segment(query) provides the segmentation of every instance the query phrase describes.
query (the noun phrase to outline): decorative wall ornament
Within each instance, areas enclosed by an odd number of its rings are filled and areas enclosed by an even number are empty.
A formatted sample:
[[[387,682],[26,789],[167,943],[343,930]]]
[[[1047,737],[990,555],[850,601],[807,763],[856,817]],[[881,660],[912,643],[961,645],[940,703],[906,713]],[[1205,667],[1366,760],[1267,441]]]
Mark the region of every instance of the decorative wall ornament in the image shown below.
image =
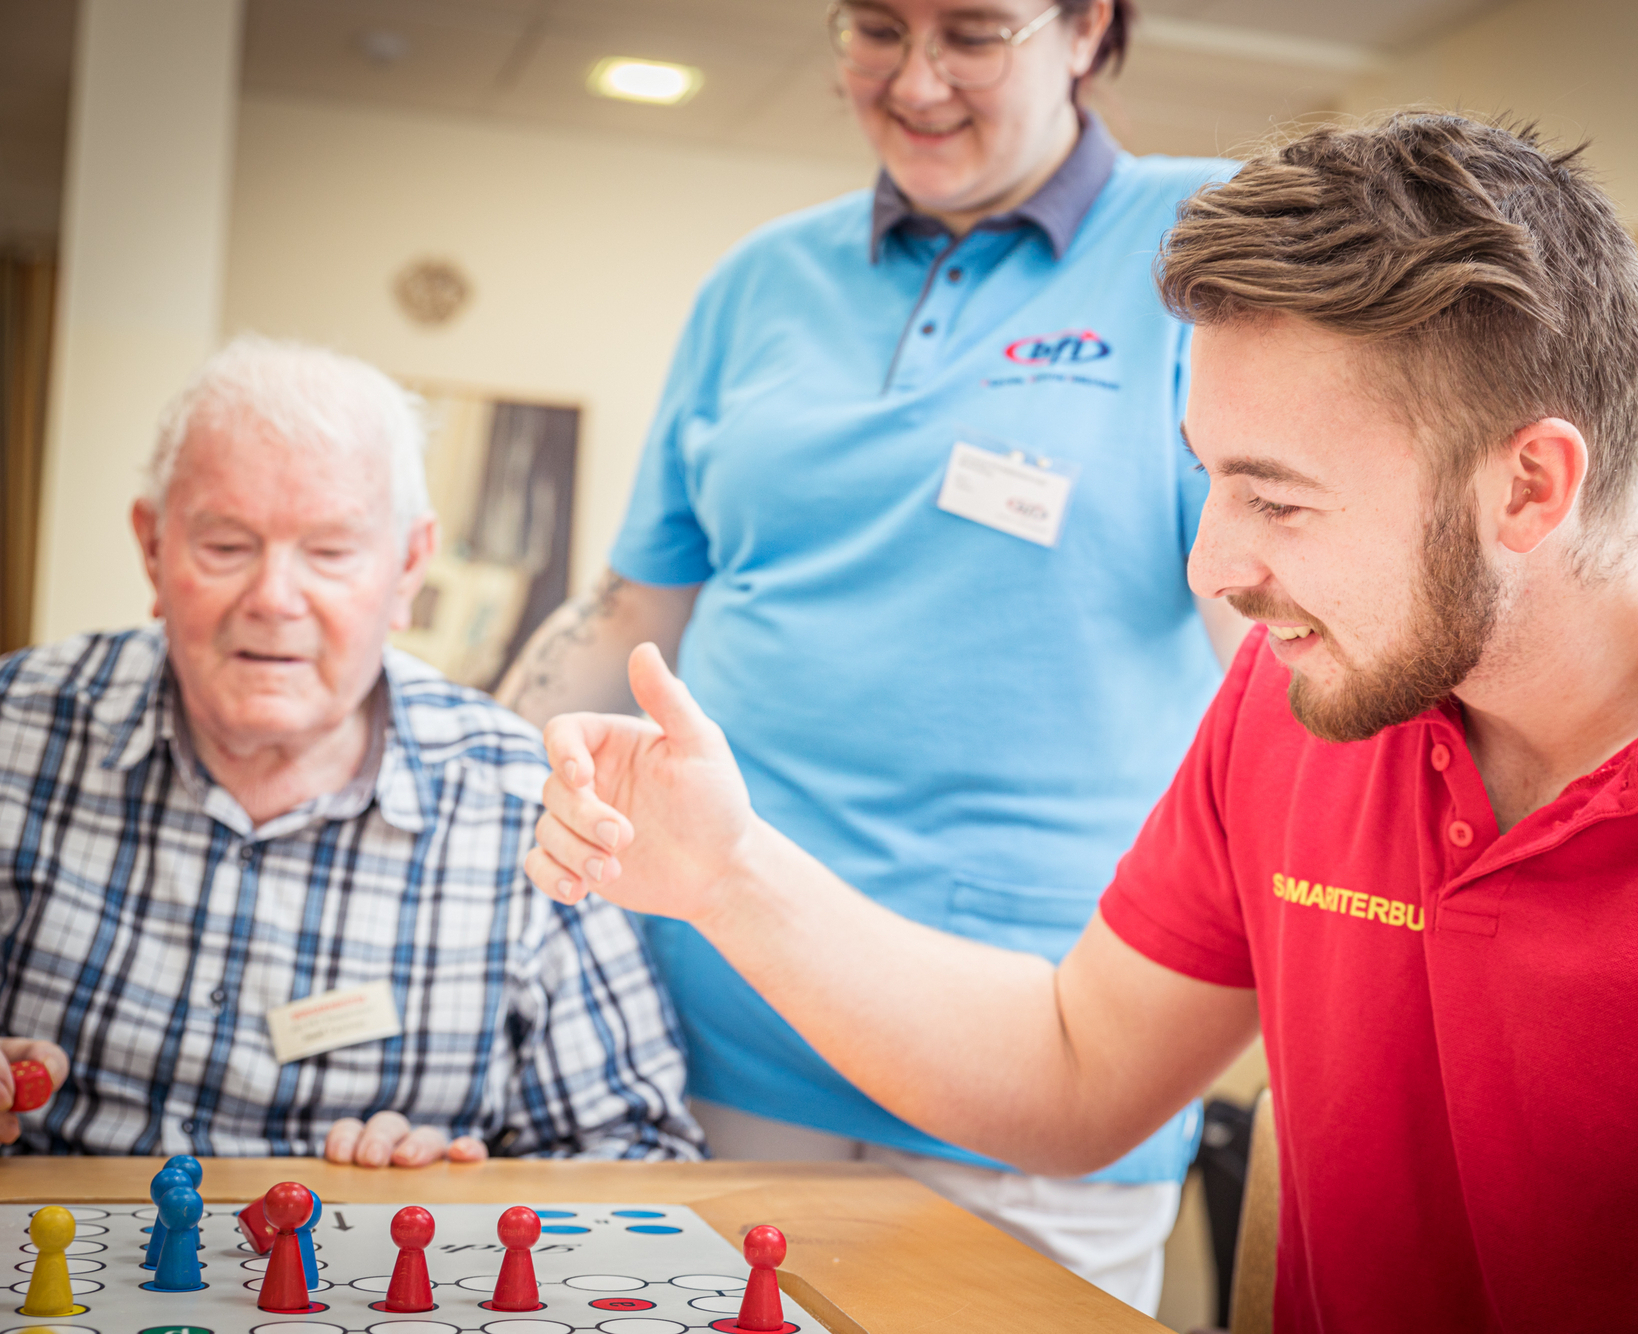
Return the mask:
[[[468,304],[473,292],[473,283],[456,263],[446,259],[428,258],[411,262],[400,270],[393,283],[393,293],[401,309],[409,319],[418,324],[436,326],[449,322]]]

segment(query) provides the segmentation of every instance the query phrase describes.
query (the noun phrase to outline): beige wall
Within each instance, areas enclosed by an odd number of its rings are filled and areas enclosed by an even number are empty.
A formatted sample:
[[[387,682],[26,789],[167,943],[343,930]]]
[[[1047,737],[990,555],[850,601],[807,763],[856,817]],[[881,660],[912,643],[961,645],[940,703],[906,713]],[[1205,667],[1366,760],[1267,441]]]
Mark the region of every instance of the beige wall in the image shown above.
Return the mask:
[[[34,616],[34,638],[45,641],[88,629],[123,626],[145,618],[151,599],[126,517],[161,407],[215,343],[220,309],[238,64],[239,0],[85,0],[78,19],[60,267]]]
[[[577,589],[596,576],[619,521],[644,432],[692,294],[714,261],[740,236],[767,219],[867,183],[870,170],[859,163],[785,158],[420,114],[251,98],[242,107],[223,328],[317,340],[374,361],[396,375],[458,381],[584,408],[572,578]],[[475,280],[476,298],[449,326],[430,330],[410,324],[392,303],[389,280],[405,261],[425,255],[453,257]]]
[[[1359,83],[1344,100],[1342,110],[1358,114],[1386,107],[1427,102],[1484,113],[1507,113],[1537,121],[1548,134],[1571,143],[1590,136],[1589,157],[1630,225],[1638,219],[1638,81],[1631,66],[1638,49],[1638,5],[1629,0],[1516,0],[1479,20],[1446,34],[1441,40],[1394,60],[1385,73]]]

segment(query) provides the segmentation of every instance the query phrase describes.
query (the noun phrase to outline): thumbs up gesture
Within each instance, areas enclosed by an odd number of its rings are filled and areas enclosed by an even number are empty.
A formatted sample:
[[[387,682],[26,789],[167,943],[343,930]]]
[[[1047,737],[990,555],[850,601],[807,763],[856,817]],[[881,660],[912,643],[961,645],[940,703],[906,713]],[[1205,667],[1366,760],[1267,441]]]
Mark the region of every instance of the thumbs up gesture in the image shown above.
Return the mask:
[[[704,714],[681,681],[670,672],[654,644],[642,644],[630,655],[629,674],[635,699],[653,720],[583,713],[557,716],[544,730],[552,774],[543,791],[546,811],[536,826],[537,847],[529,852],[524,869],[537,886],[559,902],[576,903],[593,889],[627,909],[698,922],[718,907],[722,887],[758,826],[743,781],[721,729]]]

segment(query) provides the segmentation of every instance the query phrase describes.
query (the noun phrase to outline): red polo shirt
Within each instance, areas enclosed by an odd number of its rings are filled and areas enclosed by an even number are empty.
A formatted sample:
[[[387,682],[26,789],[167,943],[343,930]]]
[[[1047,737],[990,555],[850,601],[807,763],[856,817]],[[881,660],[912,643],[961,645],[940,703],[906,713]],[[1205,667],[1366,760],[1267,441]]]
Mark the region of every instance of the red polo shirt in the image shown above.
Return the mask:
[[[1219,985],[1257,987],[1280,1141],[1282,1187],[1275,1329],[1310,1332],[1638,1329],[1638,746],[1630,747],[1501,836],[1455,706],[1440,707],[1363,743],[1329,744],[1309,736],[1286,707],[1289,675],[1256,631],[1242,649],[1177,777],[1120,867],[1100,910],[1120,938],[1169,969]]]

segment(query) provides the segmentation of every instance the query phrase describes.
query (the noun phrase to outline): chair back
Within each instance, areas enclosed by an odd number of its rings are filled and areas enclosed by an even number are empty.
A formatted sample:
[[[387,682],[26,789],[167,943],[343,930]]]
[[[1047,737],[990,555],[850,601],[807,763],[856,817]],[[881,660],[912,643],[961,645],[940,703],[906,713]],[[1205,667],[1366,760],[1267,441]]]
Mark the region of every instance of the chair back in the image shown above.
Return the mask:
[[[1240,1221],[1230,1305],[1230,1334],[1272,1334],[1275,1276],[1279,1223],[1280,1181],[1279,1155],[1271,1094],[1266,1088],[1259,1096],[1255,1106],[1251,1144]]]

